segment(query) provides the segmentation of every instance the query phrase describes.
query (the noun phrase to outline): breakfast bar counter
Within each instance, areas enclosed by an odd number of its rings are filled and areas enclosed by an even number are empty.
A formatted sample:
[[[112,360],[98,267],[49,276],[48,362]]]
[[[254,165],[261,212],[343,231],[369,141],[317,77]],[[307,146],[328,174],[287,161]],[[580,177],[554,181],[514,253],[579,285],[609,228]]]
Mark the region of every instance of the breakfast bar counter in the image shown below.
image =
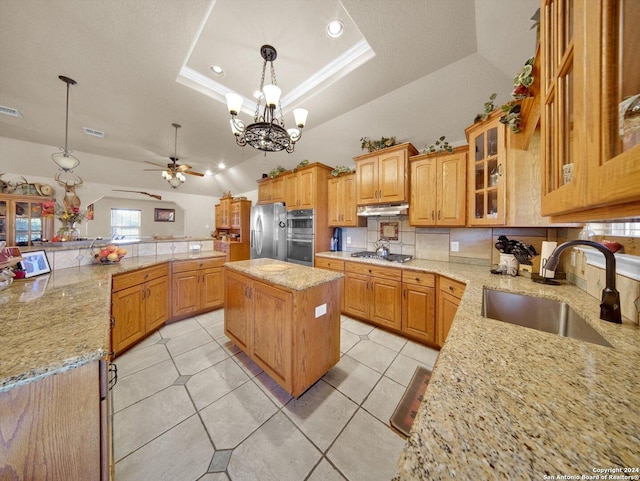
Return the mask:
[[[626,320],[620,325],[599,320],[599,301],[572,285],[549,286],[533,283],[529,278],[492,275],[487,267],[415,259],[400,265],[381,260],[362,260],[351,258],[349,253],[319,253],[323,257],[431,272],[466,283],[466,288],[449,334],[436,362],[431,379],[400,460],[395,480],[555,479],[559,476],[603,476],[607,469],[622,468],[617,474],[639,476],[640,462],[640,327]],[[484,287],[566,302],[614,347],[605,347],[486,318],[481,315]]]

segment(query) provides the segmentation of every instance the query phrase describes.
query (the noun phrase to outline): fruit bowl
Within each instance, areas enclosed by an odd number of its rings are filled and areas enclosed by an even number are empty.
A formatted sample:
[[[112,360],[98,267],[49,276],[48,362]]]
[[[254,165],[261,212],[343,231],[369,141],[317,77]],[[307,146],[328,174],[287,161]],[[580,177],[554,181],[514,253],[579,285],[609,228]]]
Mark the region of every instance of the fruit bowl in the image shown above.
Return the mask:
[[[91,250],[94,263],[100,264],[102,265],[119,263],[123,257],[127,254],[127,248],[122,248],[112,244],[108,245],[103,247],[97,248],[92,248]]]

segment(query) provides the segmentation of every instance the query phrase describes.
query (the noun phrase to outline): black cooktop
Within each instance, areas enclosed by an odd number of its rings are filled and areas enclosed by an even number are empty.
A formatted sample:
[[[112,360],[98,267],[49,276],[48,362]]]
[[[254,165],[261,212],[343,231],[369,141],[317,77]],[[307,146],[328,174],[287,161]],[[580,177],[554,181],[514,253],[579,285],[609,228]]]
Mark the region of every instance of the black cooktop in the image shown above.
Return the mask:
[[[394,262],[403,263],[408,261],[412,259],[412,256],[408,255],[396,254],[390,254],[385,258],[378,256],[375,251],[358,251],[360,252],[355,252],[350,255],[353,257],[374,258],[375,259],[386,260],[390,262]]]

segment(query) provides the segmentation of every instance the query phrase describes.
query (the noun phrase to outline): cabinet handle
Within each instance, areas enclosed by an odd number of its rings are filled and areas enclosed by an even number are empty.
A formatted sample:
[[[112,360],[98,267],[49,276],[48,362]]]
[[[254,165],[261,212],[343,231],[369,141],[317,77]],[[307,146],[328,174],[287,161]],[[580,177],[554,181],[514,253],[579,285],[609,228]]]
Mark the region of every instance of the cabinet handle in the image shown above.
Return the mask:
[[[146,297],[151,297],[151,291],[149,287],[148,292],[148,296]]]
[[[115,327],[116,321],[114,317],[112,316],[111,315],[110,322],[110,326],[112,330]]]
[[[407,297],[407,291],[406,287],[403,291],[403,298],[406,299]]]
[[[250,287],[248,287],[249,299],[252,299],[252,288]]]
[[[502,164],[500,164],[502,163],[498,164],[498,175],[500,176],[504,175],[502,173]]]
[[[433,221],[434,219],[435,221],[435,211],[432,211],[431,217]]]
[[[438,220],[441,220],[441,212],[439,209],[438,214]]]

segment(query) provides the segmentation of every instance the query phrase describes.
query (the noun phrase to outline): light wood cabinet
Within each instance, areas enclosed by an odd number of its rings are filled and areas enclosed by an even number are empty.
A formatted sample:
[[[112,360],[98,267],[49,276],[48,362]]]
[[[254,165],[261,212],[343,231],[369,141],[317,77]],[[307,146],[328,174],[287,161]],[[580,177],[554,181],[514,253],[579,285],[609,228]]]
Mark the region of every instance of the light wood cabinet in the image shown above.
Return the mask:
[[[331,171],[331,167],[318,163],[314,163],[299,168],[295,171],[285,175],[285,203],[287,210],[302,209],[315,209],[321,207],[326,208],[327,194],[327,184],[326,180]]]
[[[402,318],[401,331],[408,336],[431,345],[436,345],[436,278],[434,274],[415,271],[403,270],[402,275]]]
[[[214,243],[214,250],[225,253],[226,254],[225,261],[229,262],[241,260],[246,260],[250,258],[250,242],[221,241],[217,240]]]
[[[171,320],[177,320],[203,312],[209,311],[223,306],[224,286],[223,265],[225,259],[217,258],[177,261],[172,262],[171,269],[172,288],[171,299]]]
[[[341,260],[324,258],[325,257],[316,257],[314,267],[319,268],[340,272],[344,272],[345,261]],[[342,313],[344,311],[345,287],[344,282],[344,278],[341,278],[339,282],[340,282],[340,309]]]
[[[401,331],[401,305],[402,295],[401,270],[360,263],[345,262],[345,270],[344,291],[345,295],[344,308],[345,313],[371,322],[381,326]]]
[[[286,190],[285,181],[286,174],[283,173],[274,178],[264,178],[258,181],[258,204],[263,204],[279,202],[285,202],[285,194]]]
[[[106,403],[106,394],[101,392],[101,374],[100,363],[98,360],[16,387],[0,394],[0,430],[3,434],[0,452],[0,477],[4,480],[37,480],[66,481],[70,480],[107,481],[110,462],[108,447],[101,439],[108,427],[101,413],[101,403]]]
[[[220,198],[220,203],[215,206],[216,211],[215,213],[216,225],[216,229],[231,229],[231,209],[232,197]]]
[[[462,146],[455,149],[453,153],[438,153],[424,154],[410,157],[410,198],[409,221],[411,225],[420,226],[464,226],[466,221],[466,177],[467,155],[468,146]]]
[[[344,174],[336,177],[330,176],[328,180],[328,226],[351,227],[359,227],[366,226],[366,218],[357,216],[356,189],[356,174],[355,172],[348,174]]]
[[[227,199],[222,199],[220,204],[216,206],[216,219],[218,219],[218,212],[220,212],[220,217],[224,216],[223,212],[228,212],[228,227],[223,228],[217,225],[217,229],[223,230],[228,234],[237,235],[236,240],[232,241],[215,240],[214,245],[214,250],[226,253],[226,262],[241,260],[245,260],[250,258],[250,245],[249,241],[250,233],[250,223],[251,201],[244,199],[238,199],[234,200],[229,198]],[[229,201],[224,203],[222,201]]]
[[[54,219],[50,217],[42,217],[43,202],[55,200],[40,196],[18,195],[0,195],[0,241],[4,241],[10,246],[32,246],[34,242],[38,242],[44,239],[52,240],[53,236]]]
[[[225,276],[225,334],[286,391],[297,398],[339,361],[340,315],[338,308],[339,285],[337,280],[301,291],[294,291],[259,280],[227,268]],[[316,305],[326,307],[324,314],[319,314]]]
[[[159,266],[141,269],[133,272],[114,275],[112,279],[111,311],[112,321],[112,349],[116,355],[140,340],[168,320],[169,316],[169,287],[168,268],[167,263]]]
[[[639,113],[625,108],[624,99],[640,95],[640,68],[636,57],[640,46],[637,26],[640,21],[640,3],[633,0],[573,1],[543,0],[541,4],[542,100],[542,213],[558,221],[587,221],[637,217],[640,213],[640,124]]]
[[[356,196],[358,205],[389,204],[409,201],[408,166],[408,158],[419,153],[411,143],[405,143],[354,158],[356,166]]]
[[[444,344],[466,286],[465,284],[440,275],[438,280],[439,284],[436,335],[437,339],[437,343],[440,347]]]

